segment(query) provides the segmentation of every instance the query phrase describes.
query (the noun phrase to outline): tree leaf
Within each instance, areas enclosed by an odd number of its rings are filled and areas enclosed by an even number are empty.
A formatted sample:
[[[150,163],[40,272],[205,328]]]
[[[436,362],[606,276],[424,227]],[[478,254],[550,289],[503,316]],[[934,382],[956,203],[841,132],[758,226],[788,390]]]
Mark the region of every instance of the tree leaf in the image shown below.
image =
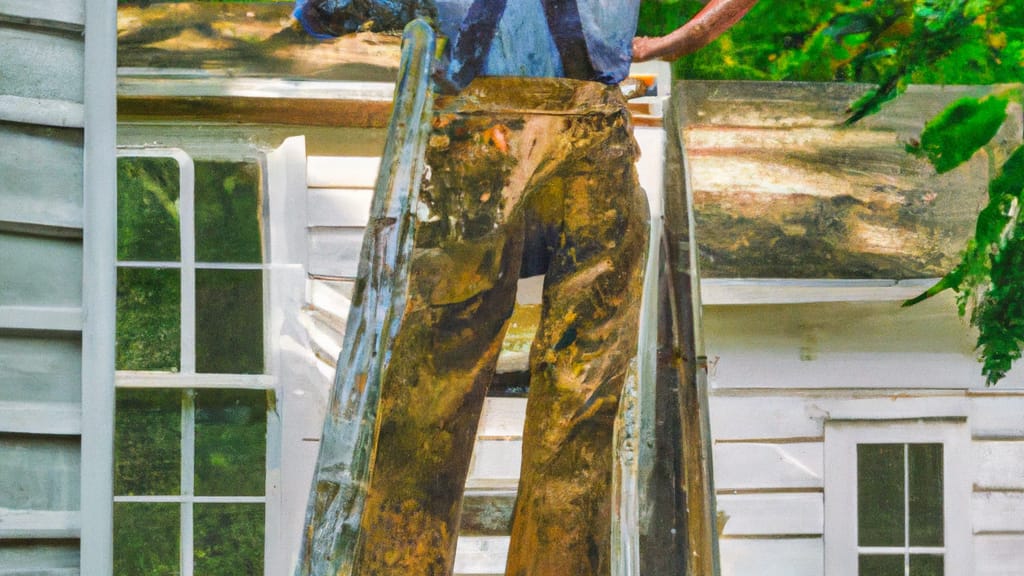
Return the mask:
[[[982,98],[965,98],[958,100],[946,108],[943,112],[927,123],[920,139],[919,150],[915,148],[909,149],[913,153],[924,152],[939,174],[950,171],[969,159],[993,138],[1005,120],[1008,100],[1004,97],[992,95]]]

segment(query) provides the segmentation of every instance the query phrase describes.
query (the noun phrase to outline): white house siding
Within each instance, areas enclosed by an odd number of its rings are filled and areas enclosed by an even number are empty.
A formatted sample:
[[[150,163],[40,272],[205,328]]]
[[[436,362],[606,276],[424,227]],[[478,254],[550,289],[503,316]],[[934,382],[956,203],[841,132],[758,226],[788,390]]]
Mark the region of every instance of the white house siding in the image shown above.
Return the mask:
[[[112,388],[112,368],[95,370],[90,357],[83,358],[83,327],[87,349],[101,355],[112,354],[113,339],[91,339],[96,323],[83,323],[84,300],[101,320],[108,315],[112,324],[113,290],[101,295],[83,289],[84,259],[99,262],[113,257],[112,246],[98,246],[92,240],[83,248],[83,228],[96,223],[84,209],[84,189],[95,207],[113,198],[113,134],[114,6],[88,6],[96,20],[90,27],[91,46],[84,41],[86,5],[83,0],[59,0],[43,3],[26,0],[0,0],[0,165],[0,573],[76,574],[90,567],[103,571],[109,562],[109,534],[83,535],[83,525],[109,527],[110,477],[102,469],[111,467],[109,425],[83,435],[84,421],[111,419],[108,407],[89,392]],[[86,97],[86,73],[110,80],[109,92],[101,90]],[[88,230],[89,238],[113,238],[101,229],[114,224],[109,213],[106,222]],[[109,139],[109,150],[98,148],[85,155],[86,142],[98,143]],[[94,555],[80,550],[79,538],[96,546]],[[86,520],[81,512],[83,505],[95,512]],[[83,415],[83,398],[88,396],[90,412]],[[87,66],[86,51],[97,56]]]
[[[945,456],[971,474],[970,515],[962,519],[971,526],[974,575],[1019,574],[1024,557],[1024,374],[1019,368],[995,388],[986,388],[972,352],[974,335],[956,315],[952,299],[945,297],[905,310],[899,301],[705,307],[704,319],[710,370],[710,409],[714,448],[715,479],[719,510],[725,516],[721,545],[724,576],[820,575],[825,573],[823,538],[828,520],[824,516],[824,479],[831,471],[824,468],[826,424],[831,421],[965,420],[970,432],[970,451]]]

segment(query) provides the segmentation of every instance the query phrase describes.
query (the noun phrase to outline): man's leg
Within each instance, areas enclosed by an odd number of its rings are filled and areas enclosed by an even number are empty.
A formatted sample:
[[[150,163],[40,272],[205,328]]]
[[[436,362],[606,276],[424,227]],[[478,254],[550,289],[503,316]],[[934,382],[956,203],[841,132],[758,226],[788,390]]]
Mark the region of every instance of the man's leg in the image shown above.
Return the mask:
[[[562,232],[545,280],[542,321],[531,354],[531,382],[524,437],[524,455],[507,572],[510,576],[600,576],[610,572],[610,520],[612,512],[613,429],[620,395],[630,361],[636,354],[640,298],[648,232],[647,199],[637,183],[634,165],[635,147],[624,111],[621,115],[576,118],[570,122],[565,137],[572,151],[541,192],[545,194],[563,194]]]

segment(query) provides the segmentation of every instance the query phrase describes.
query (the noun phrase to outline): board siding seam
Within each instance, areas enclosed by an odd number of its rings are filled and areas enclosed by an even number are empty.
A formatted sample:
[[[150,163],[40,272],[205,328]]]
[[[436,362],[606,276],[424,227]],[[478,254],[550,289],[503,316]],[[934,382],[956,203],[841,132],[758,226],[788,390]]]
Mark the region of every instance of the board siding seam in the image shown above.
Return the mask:
[[[823,531],[815,532],[784,534],[723,534],[718,537],[723,540],[797,540],[820,539],[823,537]]]
[[[784,444],[813,443],[824,443],[824,436],[814,436],[812,437],[788,437],[766,438],[739,438],[735,439],[717,438],[714,440],[715,444]]]
[[[716,490],[715,495],[720,496],[755,495],[794,494],[824,494],[824,487],[820,486],[810,486],[808,487],[786,487],[764,488],[748,488],[726,489]]]
[[[45,222],[22,220],[4,219],[0,219],[0,232],[52,238],[69,239],[81,239],[83,235],[81,225],[69,226],[64,223],[58,224]]]

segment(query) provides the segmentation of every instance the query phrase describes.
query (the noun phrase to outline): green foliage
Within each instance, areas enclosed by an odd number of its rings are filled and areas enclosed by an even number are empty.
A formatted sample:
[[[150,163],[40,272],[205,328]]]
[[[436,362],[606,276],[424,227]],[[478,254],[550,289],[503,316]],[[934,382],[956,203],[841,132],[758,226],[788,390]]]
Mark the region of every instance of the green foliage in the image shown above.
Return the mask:
[[[955,102],[926,124],[918,145],[907,146],[909,152],[919,155],[926,155],[939,174],[950,171],[969,159],[993,138],[1005,120],[1008,99],[1003,96],[995,95],[983,98],[965,98]]]

